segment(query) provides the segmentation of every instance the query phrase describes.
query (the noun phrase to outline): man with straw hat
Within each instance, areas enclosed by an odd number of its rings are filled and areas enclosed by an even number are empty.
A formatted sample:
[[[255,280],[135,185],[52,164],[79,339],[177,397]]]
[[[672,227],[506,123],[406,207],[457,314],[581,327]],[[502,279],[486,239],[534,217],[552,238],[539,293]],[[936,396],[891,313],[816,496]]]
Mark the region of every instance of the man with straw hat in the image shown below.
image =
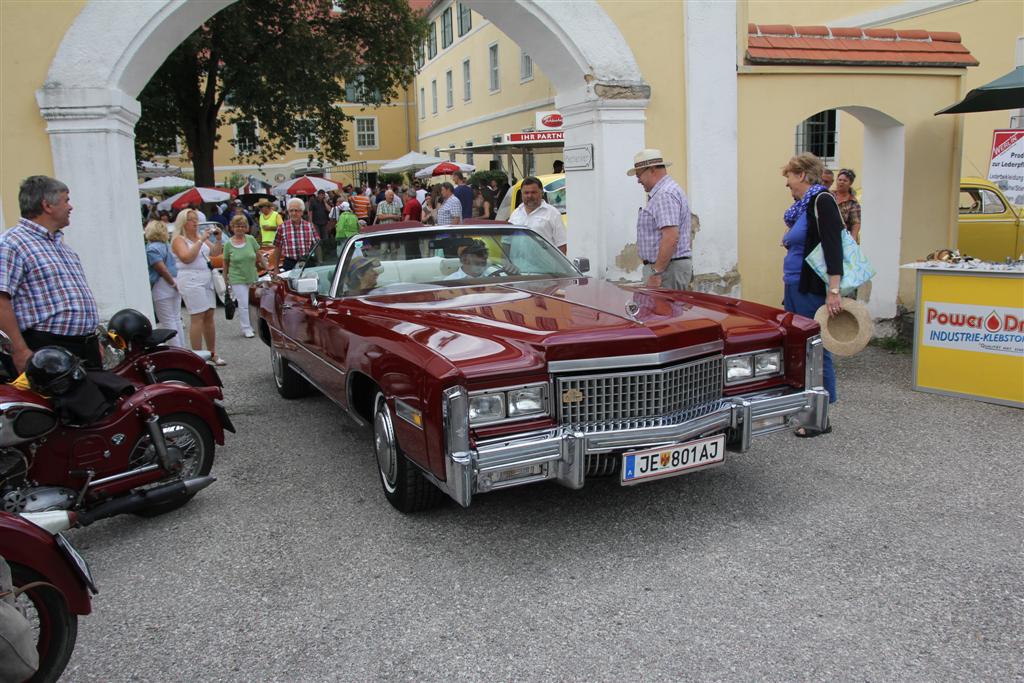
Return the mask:
[[[681,188],[666,172],[671,163],[665,161],[659,149],[644,149],[634,156],[634,166],[627,171],[627,175],[635,176],[648,195],[647,205],[639,209],[637,224],[637,245],[639,255],[643,262],[643,277],[647,286],[681,290],[689,289],[693,275],[691,248],[690,213],[687,199]]]

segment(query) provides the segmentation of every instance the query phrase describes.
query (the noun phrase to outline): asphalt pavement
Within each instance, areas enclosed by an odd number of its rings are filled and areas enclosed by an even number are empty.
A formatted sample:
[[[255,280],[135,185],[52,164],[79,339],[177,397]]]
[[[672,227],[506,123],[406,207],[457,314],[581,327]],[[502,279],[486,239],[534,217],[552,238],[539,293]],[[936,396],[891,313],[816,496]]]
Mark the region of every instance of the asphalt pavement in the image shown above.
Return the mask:
[[[361,431],[322,395],[288,402],[274,392],[267,347],[220,317],[218,327],[228,408],[238,429],[217,452],[216,483],[183,508],[156,519],[118,517],[69,534],[91,565],[100,588],[91,615],[80,619],[78,641],[65,681],[673,680],[1002,681],[1024,679],[1024,518],[1022,514],[1024,413],[1017,409],[911,391],[911,357],[873,348],[837,364],[840,401],[833,409],[834,433],[812,440],[775,433],[715,469],[633,487],[596,479],[579,491],[541,484],[477,496],[469,510],[450,504],[436,511],[405,516],[391,508],[380,491],[368,432]]]

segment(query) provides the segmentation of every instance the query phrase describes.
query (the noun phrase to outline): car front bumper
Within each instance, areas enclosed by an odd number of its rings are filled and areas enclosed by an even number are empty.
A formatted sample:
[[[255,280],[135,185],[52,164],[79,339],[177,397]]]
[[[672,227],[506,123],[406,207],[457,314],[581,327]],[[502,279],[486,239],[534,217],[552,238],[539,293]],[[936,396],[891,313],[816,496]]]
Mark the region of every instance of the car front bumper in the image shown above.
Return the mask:
[[[725,398],[697,417],[657,426],[585,432],[562,426],[494,440],[480,441],[469,452],[451,453],[446,456],[446,480],[434,482],[462,506],[469,507],[474,494],[553,479],[568,488],[581,489],[585,482],[588,456],[617,455],[625,452],[673,444],[723,432],[727,434],[728,450],[741,452],[749,449],[752,438],[773,432],[802,426],[823,430],[828,420],[828,393],[823,388],[788,393],[781,391]]]

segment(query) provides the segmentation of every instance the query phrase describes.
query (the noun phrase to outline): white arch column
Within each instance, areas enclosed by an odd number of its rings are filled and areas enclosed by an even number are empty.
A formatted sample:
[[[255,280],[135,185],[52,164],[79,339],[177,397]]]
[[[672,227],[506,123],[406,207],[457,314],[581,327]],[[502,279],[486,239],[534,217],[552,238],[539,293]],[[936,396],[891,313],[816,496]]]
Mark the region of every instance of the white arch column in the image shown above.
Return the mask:
[[[103,319],[124,307],[136,308],[152,318],[153,313],[144,251],[134,152],[134,126],[140,115],[139,102],[120,90],[95,88],[45,88],[37,91],[37,102],[46,121],[51,144],[55,176],[69,186],[72,206],[71,224],[65,231],[67,242],[80,256],[87,278],[94,293]]]

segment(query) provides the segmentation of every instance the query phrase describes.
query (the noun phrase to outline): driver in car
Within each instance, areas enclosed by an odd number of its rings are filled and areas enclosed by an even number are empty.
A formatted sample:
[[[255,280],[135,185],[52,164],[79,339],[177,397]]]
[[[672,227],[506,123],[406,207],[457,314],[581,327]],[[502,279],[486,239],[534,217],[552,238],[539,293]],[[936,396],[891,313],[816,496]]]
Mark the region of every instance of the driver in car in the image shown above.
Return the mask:
[[[460,254],[460,258],[461,268],[457,270],[444,278],[446,280],[452,280],[482,277],[487,266],[488,256],[488,251],[486,246],[481,240],[475,240],[464,248]]]
[[[379,276],[383,269],[378,259],[364,256],[356,256],[351,261],[348,274],[346,292],[352,294],[365,294],[376,288]]]

